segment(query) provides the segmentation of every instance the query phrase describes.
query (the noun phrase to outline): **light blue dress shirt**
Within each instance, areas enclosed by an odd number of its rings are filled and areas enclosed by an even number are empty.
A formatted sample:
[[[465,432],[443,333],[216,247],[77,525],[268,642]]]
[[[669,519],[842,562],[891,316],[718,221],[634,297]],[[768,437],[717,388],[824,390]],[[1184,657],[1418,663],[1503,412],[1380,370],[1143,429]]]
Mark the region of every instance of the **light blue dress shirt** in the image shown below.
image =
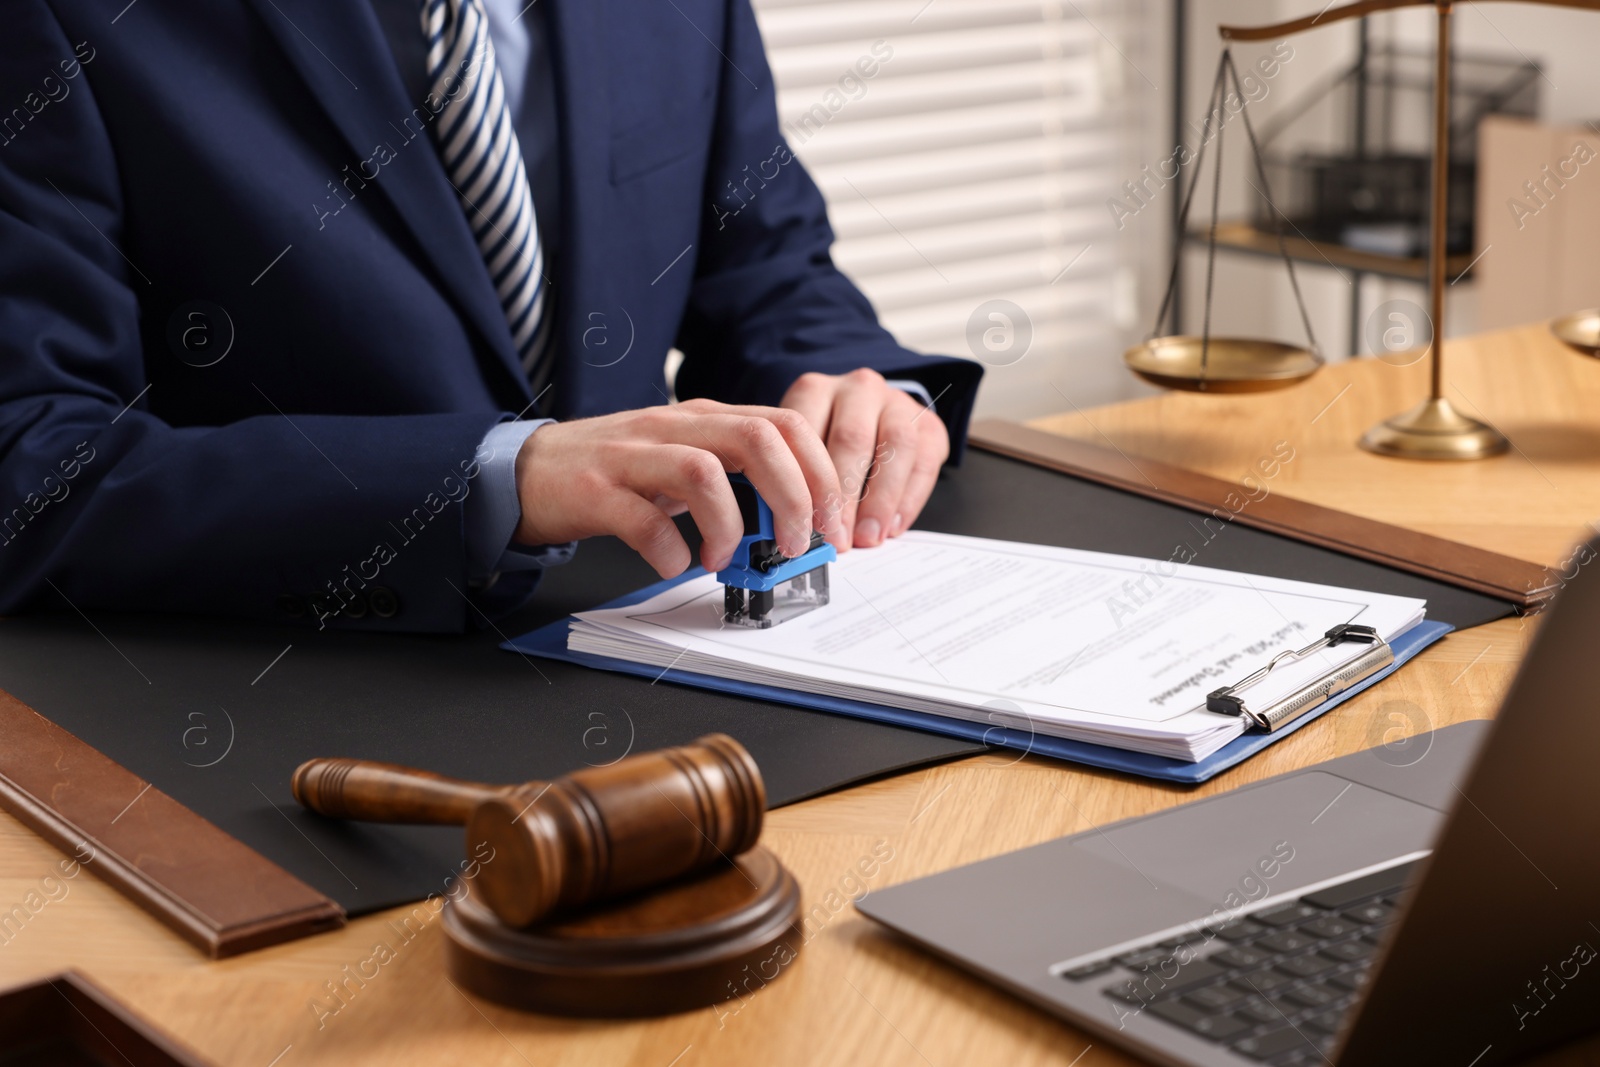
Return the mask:
[[[508,106],[530,180],[540,237],[548,268],[559,252],[561,191],[554,72],[543,5],[535,0],[483,0]],[[522,515],[515,477],[515,460],[527,438],[550,419],[502,421],[487,432],[478,452],[480,467],[477,489],[463,501],[468,580],[476,585],[488,584],[497,572],[535,570],[569,561],[575,552],[575,543],[528,549],[512,541]],[[395,57],[410,99],[420,102],[429,90],[418,0],[371,0]],[[890,382],[932,408],[934,402],[920,381],[898,380]]]

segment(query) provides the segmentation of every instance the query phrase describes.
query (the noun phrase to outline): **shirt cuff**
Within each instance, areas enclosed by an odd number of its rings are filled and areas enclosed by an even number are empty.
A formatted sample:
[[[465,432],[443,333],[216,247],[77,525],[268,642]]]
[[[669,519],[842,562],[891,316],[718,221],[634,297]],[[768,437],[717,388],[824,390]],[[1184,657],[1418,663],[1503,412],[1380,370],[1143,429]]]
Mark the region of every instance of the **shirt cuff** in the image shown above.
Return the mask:
[[[522,515],[515,477],[515,461],[523,444],[531,434],[554,419],[505,421],[491,428],[480,443],[479,491],[468,496],[464,503],[464,522],[469,584],[487,585],[498,572],[538,570],[570,561],[577,543],[536,547],[515,546],[512,540]]]
[[[920,381],[906,379],[889,379],[886,384],[902,390],[921,402],[925,408],[930,408],[934,406],[934,401],[927,389]]]

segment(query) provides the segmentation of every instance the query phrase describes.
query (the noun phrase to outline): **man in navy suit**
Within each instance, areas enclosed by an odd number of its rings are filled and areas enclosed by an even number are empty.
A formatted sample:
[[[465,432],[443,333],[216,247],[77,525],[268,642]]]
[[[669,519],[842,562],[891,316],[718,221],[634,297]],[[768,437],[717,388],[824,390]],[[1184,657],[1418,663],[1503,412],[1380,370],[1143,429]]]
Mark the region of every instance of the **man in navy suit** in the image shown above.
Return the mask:
[[[882,330],[864,296],[832,265],[824,202],[778,130],[771,79],[748,0],[236,0],[178,7],[153,1],[17,0],[0,39],[0,614],[42,605],[188,612],[349,627],[453,631],[526,600],[541,568],[568,558],[577,539],[615,533],[667,576],[692,562],[670,516],[687,508],[704,537],[699,562],[716,569],[730,556],[741,527],[725,472],[745,471],[775,509],[782,547],[796,554],[814,526],[842,549],[876,545],[912,524],[964,430],[980,372],[973,362],[911,354]],[[663,356],[674,345],[686,355],[669,401]]]

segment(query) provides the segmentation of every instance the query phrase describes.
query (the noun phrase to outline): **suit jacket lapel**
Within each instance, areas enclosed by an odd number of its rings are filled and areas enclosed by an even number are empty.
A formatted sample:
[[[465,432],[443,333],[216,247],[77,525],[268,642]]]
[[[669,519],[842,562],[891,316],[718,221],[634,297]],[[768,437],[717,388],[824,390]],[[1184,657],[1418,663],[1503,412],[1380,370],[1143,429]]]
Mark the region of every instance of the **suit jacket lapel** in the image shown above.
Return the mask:
[[[455,193],[444,172],[429,130],[404,122],[422,102],[407,100],[387,41],[368,0],[251,0],[269,31],[342,134],[352,154],[351,165],[372,158],[379,145],[406,156],[404,171],[383,169],[371,183],[392,204],[435,267],[441,287],[493,351],[517,395],[528,398],[528,389],[504,314]]]

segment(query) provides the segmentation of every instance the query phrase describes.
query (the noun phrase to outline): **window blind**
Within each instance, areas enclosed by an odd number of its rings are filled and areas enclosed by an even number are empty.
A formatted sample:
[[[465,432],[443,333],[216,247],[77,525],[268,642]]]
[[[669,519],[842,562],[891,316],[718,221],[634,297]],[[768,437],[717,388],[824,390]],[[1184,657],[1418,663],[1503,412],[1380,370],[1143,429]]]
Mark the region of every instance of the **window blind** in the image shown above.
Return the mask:
[[[1138,168],[1127,161],[1131,139],[1123,134],[1130,99],[1147,90],[1125,33],[1137,5],[1071,0],[753,0],[774,74],[785,137],[823,190],[838,237],[834,260],[867,292],[885,325],[908,347],[973,358],[975,346],[990,368],[980,406],[991,413],[1020,417],[1066,407],[1049,383],[1077,391],[1085,383],[1066,363],[1082,364],[1098,382],[1122,375],[1117,359],[1131,319],[1134,250],[1118,239],[1105,203]],[[993,300],[1009,301],[1026,315],[1025,325],[992,318]],[[1016,335],[1007,349],[1007,326],[1032,332],[1028,350],[1019,360]]]

